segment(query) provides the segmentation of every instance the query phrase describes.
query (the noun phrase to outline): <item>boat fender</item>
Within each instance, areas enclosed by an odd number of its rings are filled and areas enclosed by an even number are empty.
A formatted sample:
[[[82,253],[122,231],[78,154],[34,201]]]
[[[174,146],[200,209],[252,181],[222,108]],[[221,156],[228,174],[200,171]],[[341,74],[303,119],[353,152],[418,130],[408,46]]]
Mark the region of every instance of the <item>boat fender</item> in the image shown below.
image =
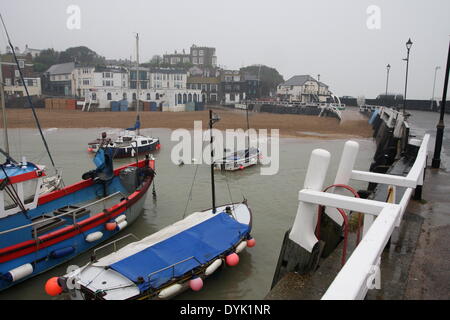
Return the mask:
[[[103,233],[100,231],[96,231],[98,232],[94,232],[87,235],[85,239],[88,242],[93,242],[98,240],[102,238],[103,237]]]
[[[189,285],[192,290],[195,291],[199,291],[201,290],[203,286],[203,282],[202,278],[198,277],[194,277],[189,281]]]
[[[245,249],[247,245],[247,242],[246,241],[242,241],[236,248],[235,252],[238,253],[239,253]]]
[[[105,224],[105,229],[109,231],[114,231],[117,227],[118,223],[114,221],[115,222],[109,222]]]
[[[208,276],[215,272],[222,264],[222,259],[217,259],[207,267],[205,271],[205,275]]]
[[[115,220],[118,224],[123,221],[126,220],[126,215],[122,214],[123,215],[118,216]]]
[[[227,265],[231,266],[236,266],[239,262],[239,258],[238,254],[234,253],[232,253],[226,256],[226,261]]]
[[[117,224],[119,230],[121,230],[125,228],[127,226],[128,222],[125,220]]]
[[[27,263],[11,270],[5,274],[6,277],[9,281],[13,282],[21,279],[33,273],[33,267],[31,264]]]
[[[253,238],[251,238],[247,240],[247,247],[251,248],[255,246],[256,244],[256,240]]]
[[[160,291],[160,292],[158,295],[158,297],[162,299],[166,299],[178,293],[183,289],[183,285],[178,283],[176,283]]]
[[[48,295],[52,296],[56,296],[63,292],[63,289],[58,282],[58,277],[53,277],[49,279],[48,279],[45,285],[45,290]]]
[[[75,250],[76,249],[72,246],[68,246],[70,247],[66,247],[54,250],[50,253],[50,257],[53,258],[60,258],[68,255],[73,253]]]

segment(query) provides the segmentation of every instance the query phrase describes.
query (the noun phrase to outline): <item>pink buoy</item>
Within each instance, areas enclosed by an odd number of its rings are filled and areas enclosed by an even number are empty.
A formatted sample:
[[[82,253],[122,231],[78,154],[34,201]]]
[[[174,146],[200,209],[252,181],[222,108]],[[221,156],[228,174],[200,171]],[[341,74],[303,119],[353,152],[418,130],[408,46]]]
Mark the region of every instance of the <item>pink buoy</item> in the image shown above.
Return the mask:
[[[111,231],[115,230],[117,227],[117,223],[115,222],[109,222],[108,224],[107,222],[105,226],[106,230]]]
[[[245,169],[244,168],[242,165],[238,168],[241,170]]]
[[[203,280],[199,277],[197,277],[190,280],[189,283],[190,288],[194,291],[198,291],[202,289],[203,285]]]
[[[253,238],[249,239],[247,241],[247,247],[248,247],[250,248],[255,246],[256,244],[256,240]]]
[[[236,266],[239,262],[239,258],[238,254],[234,253],[227,255],[226,257],[226,261],[227,265],[232,266]]]

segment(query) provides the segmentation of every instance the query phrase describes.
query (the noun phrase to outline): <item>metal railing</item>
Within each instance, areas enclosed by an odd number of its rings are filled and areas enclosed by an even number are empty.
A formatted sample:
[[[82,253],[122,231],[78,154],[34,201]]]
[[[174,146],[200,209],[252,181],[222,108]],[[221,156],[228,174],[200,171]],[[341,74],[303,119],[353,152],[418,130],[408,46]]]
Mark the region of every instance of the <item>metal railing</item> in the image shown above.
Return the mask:
[[[317,223],[316,205],[326,206],[331,209],[338,208],[364,213],[364,222],[363,237],[322,298],[323,299],[363,299],[369,289],[368,281],[372,279],[374,266],[379,267],[383,250],[392,234],[395,227],[399,227],[404,213],[411,197],[413,189],[423,184],[424,171],[426,167],[427,150],[430,137],[427,133],[422,140],[414,164],[406,177],[353,170],[359,146],[355,141],[347,141],[341,158],[335,183],[347,184],[350,179],[389,185],[393,188],[395,194],[395,187],[407,187],[399,203],[393,203],[357,198],[320,191],[325,180],[330,158],[330,153],[322,149],[317,149],[312,152],[303,188],[299,193],[299,204],[297,214],[289,238],[311,253],[318,240],[315,235],[316,221]],[[341,226],[342,222],[341,217],[336,216],[333,210],[328,210],[327,215]]]
[[[131,233],[117,239],[102,246],[98,247],[93,250],[93,254],[91,256],[91,261],[96,259],[97,253],[100,250],[108,247],[112,245],[114,246],[114,248],[113,252],[116,252],[117,250],[117,242],[127,238],[132,237],[138,241],[139,241],[139,238],[133,234]]]
[[[46,219],[41,220],[25,225],[10,229],[4,231],[0,231],[0,235],[1,235],[16,231],[26,228],[36,226],[34,225],[42,224],[48,221],[54,220],[55,218],[59,218],[65,216],[72,215],[73,224],[76,224],[76,216],[79,211],[87,208],[94,205],[105,201],[118,195],[122,195],[123,197],[127,197],[120,191],[118,191],[104,198],[95,201],[80,207],[78,207],[65,213],[64,213],[57,215],[52,216]]]
[[[201,263],[195,256],[191,256],[191,257],[185,259],[166,267],[160,269],[151,273],[147,276],[148,282],[150,282],[152,276],[167,270],[172,269],[172,278],[170,279],[174,279],[175,277],[175,266],[181,264],[190,260],[195,260],[200,266],[201,264]]]

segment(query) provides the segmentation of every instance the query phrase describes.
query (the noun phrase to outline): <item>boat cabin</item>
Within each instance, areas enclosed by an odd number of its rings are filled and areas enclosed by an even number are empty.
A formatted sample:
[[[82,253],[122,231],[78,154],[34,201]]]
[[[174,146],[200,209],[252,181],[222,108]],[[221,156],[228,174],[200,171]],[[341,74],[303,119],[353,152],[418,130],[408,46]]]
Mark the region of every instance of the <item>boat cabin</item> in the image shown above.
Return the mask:
[[[20,163],[9,163],[0,165],[1,166],[0,175],[0,219],[17,213],[36,208],[44,175],[45,177],[44,169],[32,163],[24,161]]]

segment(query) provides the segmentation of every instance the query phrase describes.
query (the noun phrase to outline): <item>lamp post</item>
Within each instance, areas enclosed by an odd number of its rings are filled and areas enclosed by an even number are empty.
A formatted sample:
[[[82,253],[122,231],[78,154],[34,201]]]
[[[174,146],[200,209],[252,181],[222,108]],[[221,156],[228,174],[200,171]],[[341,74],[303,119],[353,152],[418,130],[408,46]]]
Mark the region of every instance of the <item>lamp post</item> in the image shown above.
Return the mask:
[[[388,100],[387,96],[388,92],[388,88],[389,72],[391,67],[389,63],[386,67],[387,71],[386,87],[385,93],[386,105]]]
[[[406,43],[407,53],[407,58],[402,60],[406,60],[407,64],[406,67],[406,71],[405,88],[403,102],[403,116],[405,116],[406,112],[405,113],[406,107],[406,99],[407,87],[408,73],[409,61],[409,57],[410,49],[413,43],[412,42],[410,38],[409,39]]]
[[[432,168],[439,168],[441,160],[440,155],[442,147],[443,137],[444,127],[445,129],[444,122],[444,118],[446,99],[448,83],[449,78],[450,58],[450,41],[449,44],[448,54],[446,68],[445,78],[443,92],[443,96],[441,104],[440,117],[439,121],[436,128],[437,128],[435,147],[434,153],[432,161]]]
[[[440,66],[436,66],[435,69],[434,79],[433,86],[432,96],[431,97],[430,110],[434,109],[433,108],[434,93],[435,89],[436,75],[439,68],[440,70]]]

